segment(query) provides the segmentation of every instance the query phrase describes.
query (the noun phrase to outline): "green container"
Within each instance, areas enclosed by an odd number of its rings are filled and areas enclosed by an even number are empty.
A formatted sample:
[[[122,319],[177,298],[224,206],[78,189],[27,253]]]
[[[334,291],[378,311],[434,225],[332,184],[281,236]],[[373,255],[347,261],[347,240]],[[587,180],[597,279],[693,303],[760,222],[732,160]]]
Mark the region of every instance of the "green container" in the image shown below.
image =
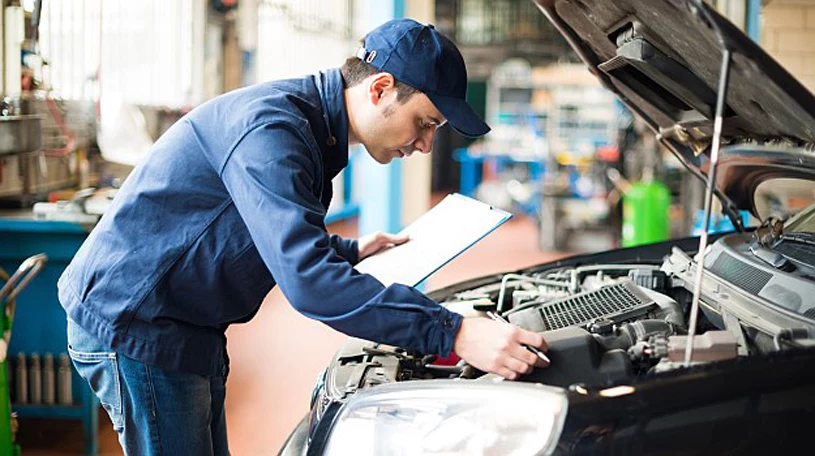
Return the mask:
[[[671,198],[668,188],[660,182],[639,182],[632,185],[624,195],[623,202],[622,247],[629,247],[663,241],[670,238],[670,226],[669,213]]]

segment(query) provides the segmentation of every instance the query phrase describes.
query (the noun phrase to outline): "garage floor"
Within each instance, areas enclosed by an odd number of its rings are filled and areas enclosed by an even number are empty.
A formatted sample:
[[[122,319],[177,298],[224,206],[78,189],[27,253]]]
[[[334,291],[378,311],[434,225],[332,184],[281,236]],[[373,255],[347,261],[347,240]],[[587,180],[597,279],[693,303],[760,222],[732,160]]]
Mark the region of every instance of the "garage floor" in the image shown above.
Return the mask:
[[[308,409],[308,401],[313,384],[322,368],[329,362],[338,345],[345,336],[298,314],[290,307],[277,289],[270,293],[256,317],[248,324],[234,326],[227,332],[232,369],[228,382],[228,393],[226,403],[230,447],[232,455],[275,455],[290,432]],[[515,217],[503,226],[439,271],[430,279],[428,289],[434,289],[472,277],[519,268],[556,259],[563,254],[539,251],[536,246],[537,227],[533,218]],[[82,430],[76,421],[21,420],[19,439],[25,455],[57,455],[80,454],[82,450]],[[107,416],[100,411],[100,448],[103,455],[117,455],[121,452]],[[331,225],[328,230],[349,237],[356,237],[357,223],[352,220]]]

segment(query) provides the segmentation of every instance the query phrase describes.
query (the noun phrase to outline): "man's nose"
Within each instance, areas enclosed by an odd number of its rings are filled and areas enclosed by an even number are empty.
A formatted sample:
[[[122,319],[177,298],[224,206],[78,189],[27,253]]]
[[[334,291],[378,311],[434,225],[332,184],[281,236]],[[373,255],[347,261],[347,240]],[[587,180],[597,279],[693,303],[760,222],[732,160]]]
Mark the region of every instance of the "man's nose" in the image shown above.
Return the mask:
[[[436,127],[434,125],[421,135],[414,143],[414,148],[422,153],[428,154],[432,152],[432,147],[434,136],[436,131]]]

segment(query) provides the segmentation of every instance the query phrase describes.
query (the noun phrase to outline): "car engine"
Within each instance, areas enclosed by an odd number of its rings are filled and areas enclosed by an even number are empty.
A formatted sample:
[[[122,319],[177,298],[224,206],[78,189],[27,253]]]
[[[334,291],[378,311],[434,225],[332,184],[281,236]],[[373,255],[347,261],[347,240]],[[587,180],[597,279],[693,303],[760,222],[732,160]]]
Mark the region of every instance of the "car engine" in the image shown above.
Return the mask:
[[[548,270],[529,275],[508,274],[503,276],[501,282],[458,293],[442,304],[467,316],[475,316],[488,309],[495,309],[512,323],[543,335],[549,346],[548,357],[556,368],[535,370],[520,380],[563,386],[579,383],[594,385],[608,384],[648,372],[669,355],[676,346],[669,343],[671,337],[684,335],[687,331],[683,310],[690,296],[685,292],[671,292],[671,277],[657,265],[623,264],[600,264],[596,265]],[[728,336],[724,347],[715,345],[721,356],[736,355],[736,340]]]
[[[443,304],[466,315],[475,315],[492,306],[512,323],[543,335],[549,346],[548,356],[556,368],[535,370],[520,380],[563,386],[581,383],[596,385],[610,384],[655,370],[661,361],[668,360],[658,369],[668,369],[671,362],[680,360],[685,346],[672,338],[686,334],[686,320],[683,311],[689,301],[689,292],[673,290],[672,277],[658,265],[624,264],[601,264],[549,270],[530,275],[505,274],[500,284],[489,285],[459,293]],[[704,351],[714,352],[717,358],[736,357],[737,340],[728,334]]]
[[[750,233],[726,235],[710,246],[706,256],[699,318],[692,344],[692,359],[685,363],[689,317],[696,263],[686,252],[674,246],[662,262],[599,263],[585,262],[542,267],[473,281],[430,294],[442,305],[467,317],[485,316],[487,311],[496,312],[511,323],[543,335],[548,344],[549,368],[538,368],[517,380],[570,388],[602,388],[696,365],[770,353],[811,344],[815,333],[815,305],[802,297],[815,295],[815,271],[807,261],[778,266],[750,253],[756,237]],[[499,380],[494,374],[485,374],[453,356],[446,359],[352,338],[343,345],[324,379],[330,397],[340,398],[382,383],[441,378],[458,378],[482,381]]]

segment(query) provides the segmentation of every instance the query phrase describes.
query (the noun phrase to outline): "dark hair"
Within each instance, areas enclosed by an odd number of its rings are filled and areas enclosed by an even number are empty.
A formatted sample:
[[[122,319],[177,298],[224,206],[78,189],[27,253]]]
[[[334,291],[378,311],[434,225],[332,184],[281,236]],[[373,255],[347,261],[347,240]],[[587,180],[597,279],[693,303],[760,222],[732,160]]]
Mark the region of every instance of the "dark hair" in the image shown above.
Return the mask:
[[[344,87],[349,88],[361,83],[367,77],[382,71],[356,57],[349,57],[341,67],[341,71]],[[415,93],[419,90],[394,78],[397,97],[397,102],[404,103]]]

